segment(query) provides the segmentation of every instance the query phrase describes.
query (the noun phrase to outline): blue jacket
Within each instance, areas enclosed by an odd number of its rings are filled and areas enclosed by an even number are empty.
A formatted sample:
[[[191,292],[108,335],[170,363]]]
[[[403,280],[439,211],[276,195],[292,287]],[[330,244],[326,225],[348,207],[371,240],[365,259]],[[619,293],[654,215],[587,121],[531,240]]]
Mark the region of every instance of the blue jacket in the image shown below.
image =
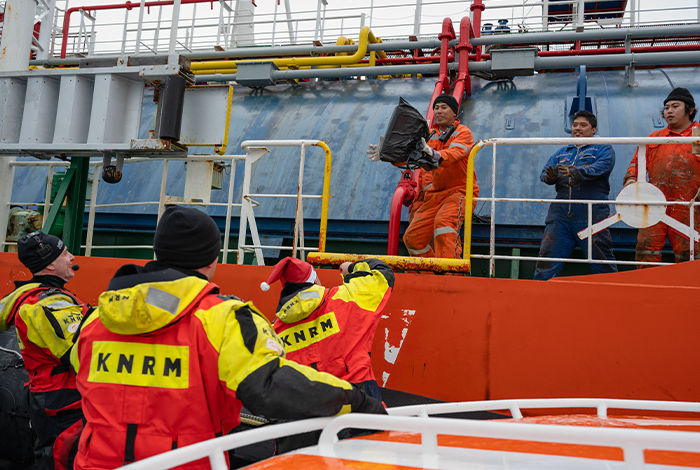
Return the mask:
[[[585,145],[579,148],[574,145],[570,145],[560,149],[550,157],[543,169],[540,178],[545,183],[546,173],[546,168],[550,166],[554,167],[558,164],[575,166],[572,172],[573,177],[564,177],[560,175],[555,184],[557,194],[555,199],[580,199],[607,200],[610,192],[609,177],[614,167],[615,161],[615,154],[613,148],[609,145]],[[585,215],[587,211],[585,205],[579,204],[566,205],[560,204],[551,204],[548,219],[556,212],[567,212],[569,217],[576,215]],[[596,206],[603,206],[607,209],[608,205],[594,205],[594,211],[598,213],[604,208]],[[597,214],[596,220],[603,214]]]

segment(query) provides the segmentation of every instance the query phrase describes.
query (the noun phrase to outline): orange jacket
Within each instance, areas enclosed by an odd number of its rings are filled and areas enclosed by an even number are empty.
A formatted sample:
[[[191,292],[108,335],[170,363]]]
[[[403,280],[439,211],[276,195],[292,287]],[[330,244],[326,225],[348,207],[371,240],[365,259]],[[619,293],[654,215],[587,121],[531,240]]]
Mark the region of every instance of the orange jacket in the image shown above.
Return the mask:
[[[446,142],[441,142],[439,129],[428,141],[428,145],[439,152],[442,158],[439,167],[431,171],[433,182],[428,191],[457,190],[466,195],[466,183],[468,167],[468,156],[474,144],[474,140],[471,131],[465,126],[460,124],[459,120],[454,121],[455,130]],[[474,197],[478,197],[479,191],[475,172],[474,175],[474,187],[473,191]],[[438,128],[434,124],[434,129]]]
[[[370,353],[376,328],[384,308],[390,297],[394,282],[394,276],[390,267],[376,258],[352,263],[342,285],[328,289],[321,286],[313,285],[294,292],[287,297],[277,313],[278,318],[273,325],[275,331],[284,344],[285,352],[289,359],[354,383],[375,380],[371,365]]]
[[[78,388],[82,395],[86,424],[79,443],[75,466],[79,470],[108,469],[225,434],[239,424],[242,403],[254,413],[277,419],[295,419],[349,412],[355,391],[350,384],[286,360],[283,349],[269,322],[252,304],[218,295],[218,286],[194,276],[185,276],[172,280],[171,270],[135,274],[151,280],[133,285],[129,276],[114,279],[131,286],[105,292],[100,296],[98,309],[84,322],[71,355],[71,362],[77,373]],[[209,460],[203,459],[183,467],[190,469],[210,469]]]
[[[700,186],[700,156],[692,154],[691,144],[646,145],[646,166],[650,183],[658,187],[663,193],[668,201],[688,201],[694,198]],[[676,133],[668,127],[652,133],[647,137],[687,137],[692,135],[692,128],[700,126],[699,122],[693,122],[689,127],[680,133]],[[624,178],[624,183],[630,178],[638,179],[637,163],[638,155],[637,150],[628,168]]]

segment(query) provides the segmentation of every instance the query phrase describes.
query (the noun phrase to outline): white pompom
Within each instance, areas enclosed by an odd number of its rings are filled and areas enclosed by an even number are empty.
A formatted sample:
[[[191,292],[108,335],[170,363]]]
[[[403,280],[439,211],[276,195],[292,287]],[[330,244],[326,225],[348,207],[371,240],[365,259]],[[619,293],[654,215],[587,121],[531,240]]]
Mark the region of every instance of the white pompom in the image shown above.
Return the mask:
[[[270,289],[270,285],[268,283],[264,282],[262,282],[260,286],[261,290],[264,291],[268,291]]]

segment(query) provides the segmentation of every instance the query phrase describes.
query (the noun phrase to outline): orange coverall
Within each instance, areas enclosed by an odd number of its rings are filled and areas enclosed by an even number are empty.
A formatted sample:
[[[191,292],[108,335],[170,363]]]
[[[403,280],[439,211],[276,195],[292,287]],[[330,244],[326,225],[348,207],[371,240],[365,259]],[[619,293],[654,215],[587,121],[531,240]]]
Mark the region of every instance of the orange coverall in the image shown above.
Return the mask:
[[[649,181],[660,189],[668,201],[689,201],[694,198],[700,186],[700,156],[691,154],[691,144],[646,145],[646,164]],[[675,254],[675,262],[689,261],[689,239],[660,221],[651,227],[639,229],[635,257],[636,261],[655,262],[661,261],[661,251],[668,237]],[[667,207],[666,214],[686,225],[689,225],[689,210],[687,206],[675,205]],[[647,137],[687,137],[692,135],[691,128],[700,126],[699,122],[693,122],[690,126],[679,134],[667,127],[652,133]],[[638,151],[630,163],[624,178],[625,184],[630,177],[638,180],[637,165]],[[696,230],[700,230],[700,207],[695,206],[694,223]],[[700,248],[700,243],[695,243],[696,256]],[[647,266],[637,266],[642,268]]]
[[[467,127],[459,124],[459,120],[454,121],[455,130],[446,142],[440,142],[438,132],[429,139],[428,145],[439,152],[442,158],[438,169],[430,171],[433,184],[424,191],[424,201],[416,210],[414,205],[410,224],[404,235],[403,240],[411,256],[447,258],[460,258],[462,250],[458,232],[465,213],[464,202],[468,165],[468,154],[474,144],[472,133]],[[473,195],[477,197],[479,192],[475,173]],[[426,180],[421,177],[421,183],[425,184]],[[434,248],[429,244],[434,241]]]

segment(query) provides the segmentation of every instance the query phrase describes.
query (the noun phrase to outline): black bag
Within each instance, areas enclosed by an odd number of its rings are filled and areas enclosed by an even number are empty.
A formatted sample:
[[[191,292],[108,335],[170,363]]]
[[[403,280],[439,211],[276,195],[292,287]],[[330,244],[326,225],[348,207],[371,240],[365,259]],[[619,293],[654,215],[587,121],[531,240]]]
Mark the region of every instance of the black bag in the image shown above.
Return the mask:
[[[380,152],[380,159],[385,162],[418,166],[428,170],[437,168],[437,162],[422,152],[421,138],[428,139],[430,134],[428,125],[424,117],[404,99],[400,98],[399,105],[395,108],[388,125]]]

